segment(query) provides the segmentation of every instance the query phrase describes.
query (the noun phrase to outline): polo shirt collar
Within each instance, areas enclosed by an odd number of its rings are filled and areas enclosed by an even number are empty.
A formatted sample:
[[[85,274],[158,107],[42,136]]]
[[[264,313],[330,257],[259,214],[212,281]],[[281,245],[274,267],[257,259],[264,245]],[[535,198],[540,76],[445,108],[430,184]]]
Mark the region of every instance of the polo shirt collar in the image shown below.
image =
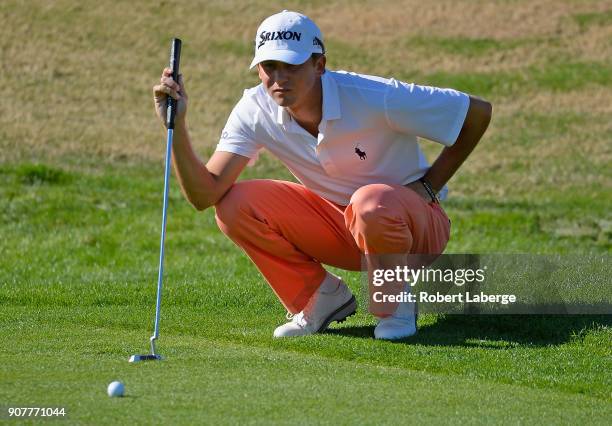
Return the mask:
[[[341,114],[337,83],[328,70],[321,76],[322,92],[322,121],[335,120],[341,118]],[[286,126],[292,121],[290,116],[286,109],[277,105],[277,109],[276,120],[278,124]]]
[[[322,120],[327,121],[341,118],[341,114],[337,83],[328,70],[321,77],[322,82],[323,102],[323,109]]]

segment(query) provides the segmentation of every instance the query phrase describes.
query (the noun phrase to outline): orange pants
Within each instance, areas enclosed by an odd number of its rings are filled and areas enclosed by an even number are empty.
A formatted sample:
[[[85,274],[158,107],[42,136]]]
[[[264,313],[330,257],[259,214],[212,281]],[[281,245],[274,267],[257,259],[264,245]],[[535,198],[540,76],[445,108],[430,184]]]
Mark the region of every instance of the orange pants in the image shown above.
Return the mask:
[[[401,185],[373,184],[364,186],[355,191],[347,207],[335,204],[317,195],[301,185],[289,182],[272,180],[248,180],[235,183],[216,205],[216,218],[220,229],[250,257],[289,312],[296,313],[301,311],[327,275],[322,264],[355,271],[362,269],[362,255],[395,254],[441,254],[449,240],[450,221],[439,204],[426,201],[414,191]]]

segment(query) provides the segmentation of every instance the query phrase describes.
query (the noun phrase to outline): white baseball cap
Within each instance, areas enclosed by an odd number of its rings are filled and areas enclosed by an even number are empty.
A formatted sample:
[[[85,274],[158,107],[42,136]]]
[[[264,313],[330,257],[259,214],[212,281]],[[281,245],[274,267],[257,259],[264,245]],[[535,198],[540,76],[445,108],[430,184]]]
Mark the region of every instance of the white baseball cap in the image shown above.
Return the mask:
[[[255,55],[249,68],[252,68],[262,61],[274,60],[296,65],[306,62],[313,53],[325,53],[321,31],[315,23],[305,15],[295,12],[284,10],[265,19],[258,28],[255,40]]]

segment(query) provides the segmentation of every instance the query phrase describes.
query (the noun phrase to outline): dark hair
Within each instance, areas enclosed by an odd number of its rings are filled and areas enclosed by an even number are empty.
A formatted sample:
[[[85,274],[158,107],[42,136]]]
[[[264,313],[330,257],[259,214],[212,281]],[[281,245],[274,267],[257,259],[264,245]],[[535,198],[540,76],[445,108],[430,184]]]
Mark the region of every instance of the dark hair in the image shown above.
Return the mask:
[[[321,57],[325,55],[322,53],[312,53],[311,55],[311,59],[315,62]]]
[[[317,37],[314,37],[313,44],[314,45],[318,45],[321,49],[321,53],[324,54],[326,53],[325,47],[322,41],[322,40]]]

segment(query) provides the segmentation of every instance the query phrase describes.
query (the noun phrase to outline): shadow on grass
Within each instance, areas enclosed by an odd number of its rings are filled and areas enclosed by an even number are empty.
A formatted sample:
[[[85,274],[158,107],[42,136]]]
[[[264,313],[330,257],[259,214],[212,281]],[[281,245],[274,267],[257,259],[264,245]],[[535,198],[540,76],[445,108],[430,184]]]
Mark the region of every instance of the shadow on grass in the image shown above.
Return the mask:
[[[397,341],[398,344],[417,344],[433,346],[449,346],[482,347],[494,349],[506,349],[520,345],[542,346],[563,344],[575,339],[582,339],[589,331],[597,329],[602,326],[612,326],[612,315],[496,315],[440,315],[435,323],[421,326],[417,335]],[[349,327],[330,329],[326,333],[353,337],[373,339],[374,326]]]

